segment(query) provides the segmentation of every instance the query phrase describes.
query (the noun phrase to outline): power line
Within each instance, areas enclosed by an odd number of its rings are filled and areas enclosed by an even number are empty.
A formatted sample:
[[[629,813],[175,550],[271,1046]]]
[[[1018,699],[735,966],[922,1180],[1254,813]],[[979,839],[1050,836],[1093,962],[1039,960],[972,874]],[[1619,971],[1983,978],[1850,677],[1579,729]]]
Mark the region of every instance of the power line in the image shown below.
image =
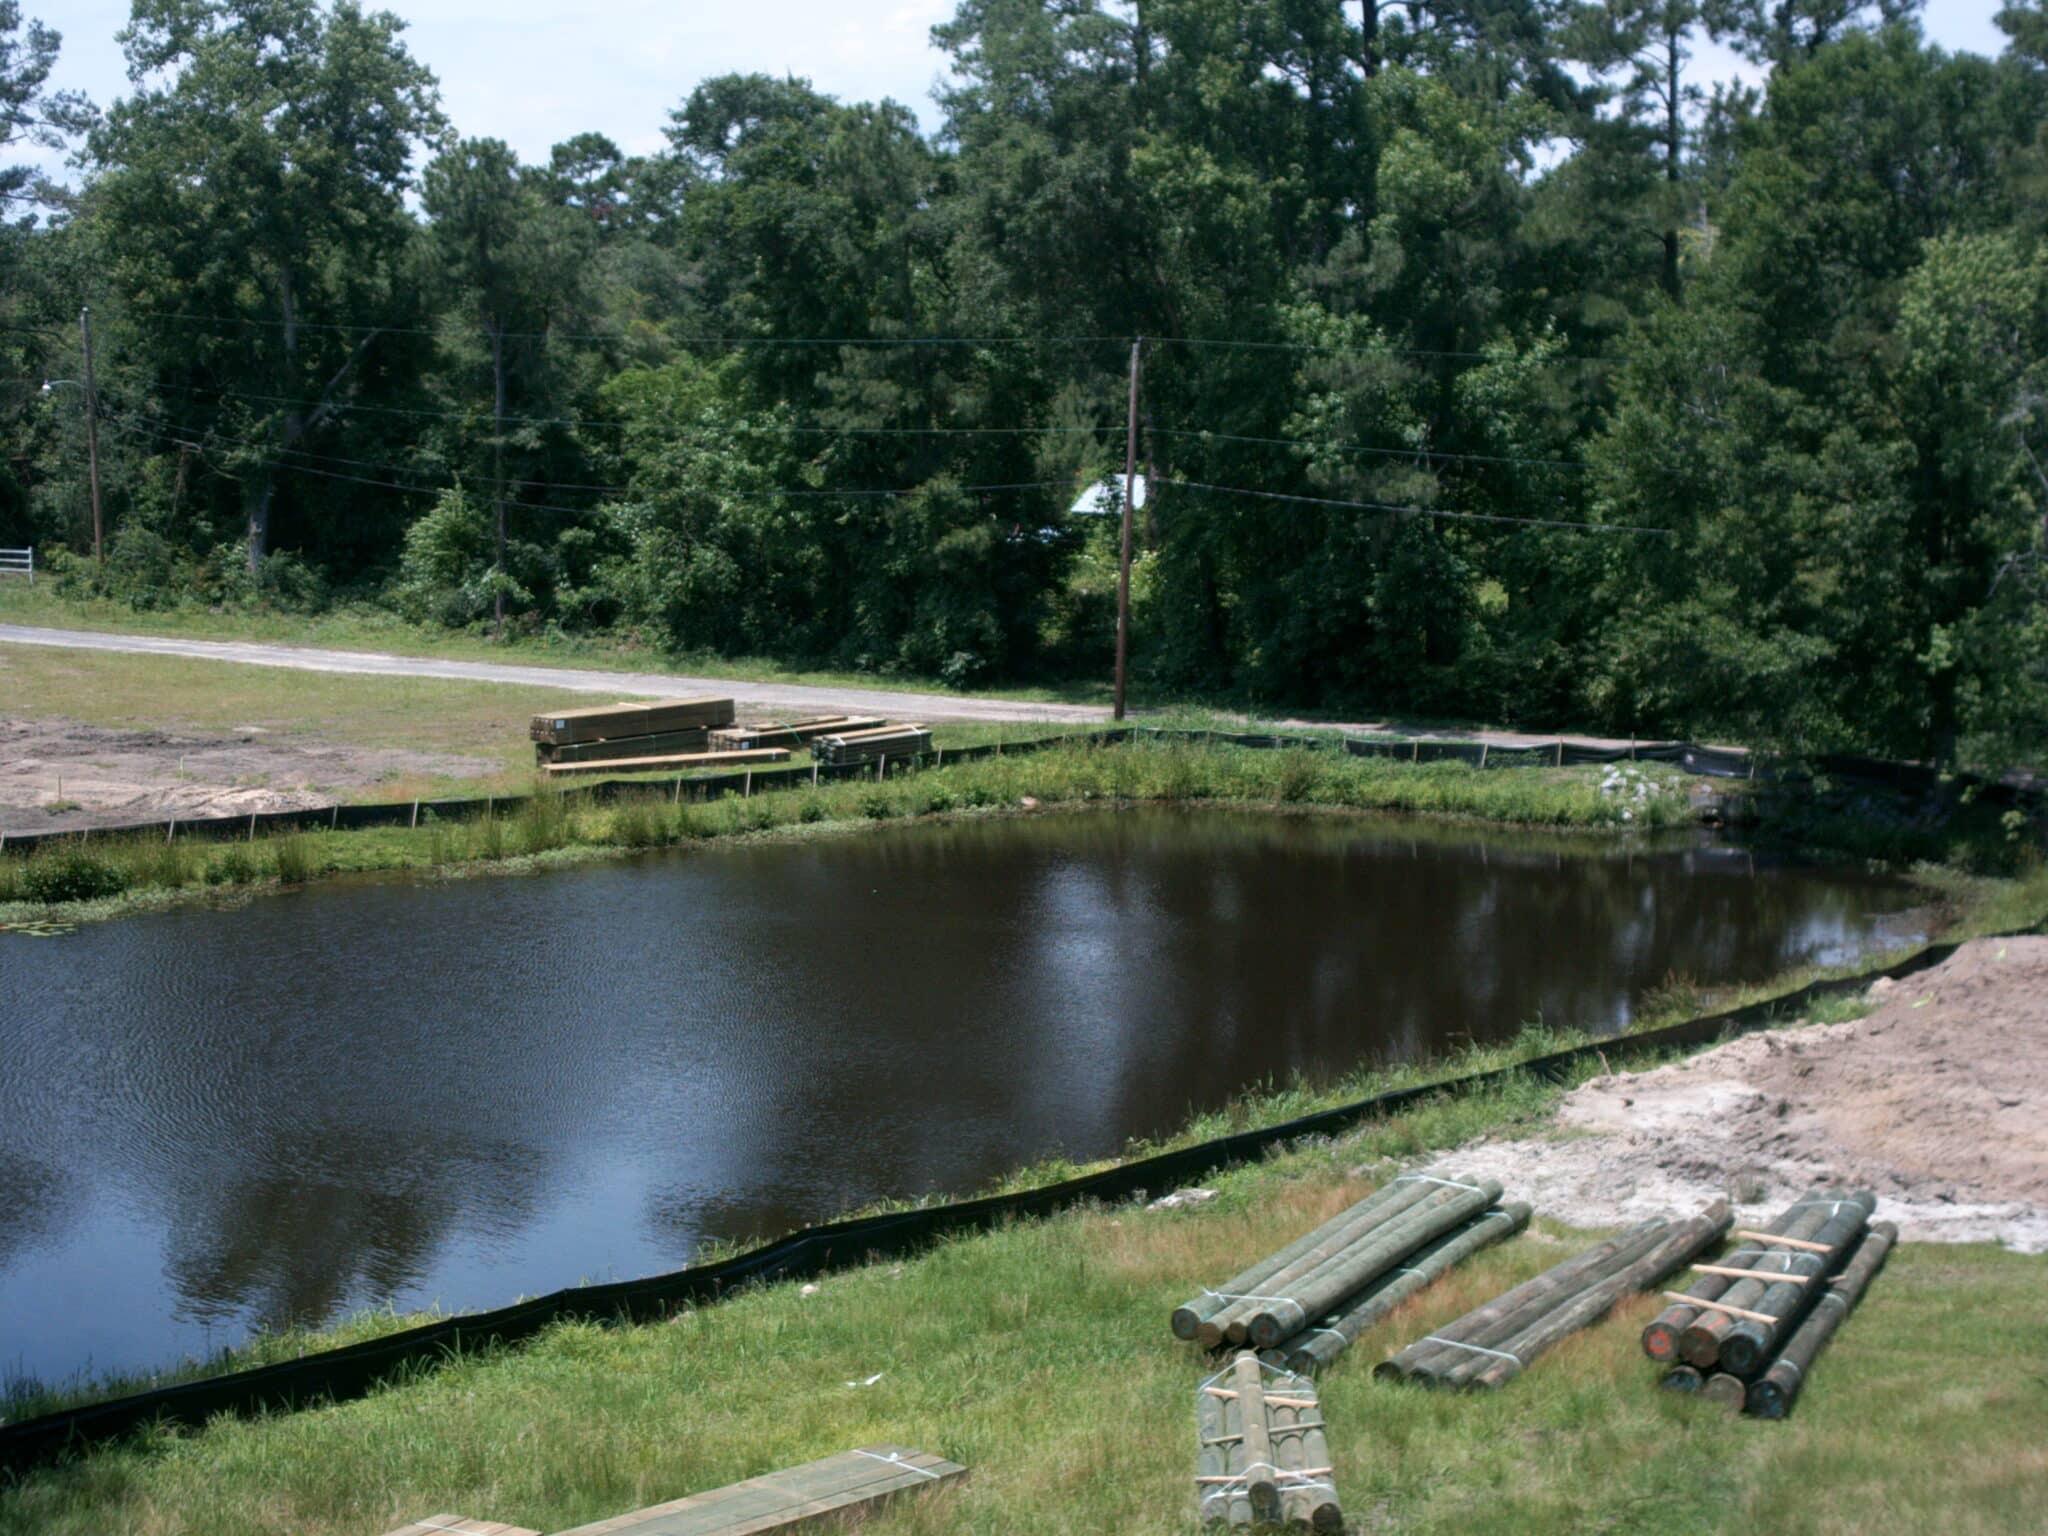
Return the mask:
[[[804,337],[767,337],[732,334],[668,334],[653,329],[644,338],[626,332],[590,332],[553,329],[545,331],[506,331],[502,339],[613,341],[656,340],[679,346],[723,346],[737,348],[796,347],[961,347],[1011,345],[1059,345],[1128,344],[1130,337],[1072,335],[1030,336]],[[223,326],[428,336],[443,336],[450,327],[278,320],[174,311],[129,310],[124,313],[141,318]]]
[[[1201,348],[1294,352],[1339,355],[1419,357],[1463,361],[1485,362],[1507,360],[1606,366],[1615,366],[1621,360],[1609,357],[1569,353],[1557,353],[1535,358],[1501,358],[1499,354],[1479,351],[1434,349],[1381,345],[1334,345],[1298,342],[1212,338],[1156,337],[1149,335],[1143,338],[1147,346],[1155,344]]]
[[[951,486],[930,483],[909,488],[850,488],[782,487],[712,491],[714,495],[727,500],[781,498],[808,499],[839,499],[896,498],[927,493],[946,494],[980,494],[1042,489],[1071,489],[1071,481],[1052,480]],[[272,463],[272,469],[376,487],[413,495],[437,495],[460,485],[411,486],[292,463]],[[510,504],[522,510],[550,511],[580,516],[588,515],[598,509],[521,500]],[[183,441],[171,433],[109,421],[109,425],[129,434],[175,443]],[[605,488],[629,495],[646,495],[626,488]]]
[[[1233,434],[1200,429],[1174,429],[1152,428],[1154,434],[1172,437],[1246,444],[1294,447],[1395,457],[1424,461],[1471,462],[1514,466],[1547,467],[1583,470],[1588,466],[1578,461],[1390,448],[1352,443],[1334,443]]]
[[[840,427],[817,424],[753,423],[741,422],[697,429],[699,437],[718,438],[739,435],[805,435],[875,437],[1100,435],[1122,429],[1097,426],[949,427]],[[241,400],[311,410],[319,403],[287,397],[226,388],[176,384],[163,380],[149,387],[207,398]],[[491,415],[482,409],[440,410],[348,403],[337,410],[425,419],[482,421]],[[508,416],[502,420],[511,425],[619,428],[629,423],[607,418]]]
[[[1282,502],[1420,516],[1457,521],[1475,521],[1499,524],[1551,527],[1591,532],[1627,532],[1669,537],[1672,530],[1638,525],[1613,524],[1456,511],[1372,502],[1353,501],[1225,486],[1186,480],[1159,480],[1161,485]]]

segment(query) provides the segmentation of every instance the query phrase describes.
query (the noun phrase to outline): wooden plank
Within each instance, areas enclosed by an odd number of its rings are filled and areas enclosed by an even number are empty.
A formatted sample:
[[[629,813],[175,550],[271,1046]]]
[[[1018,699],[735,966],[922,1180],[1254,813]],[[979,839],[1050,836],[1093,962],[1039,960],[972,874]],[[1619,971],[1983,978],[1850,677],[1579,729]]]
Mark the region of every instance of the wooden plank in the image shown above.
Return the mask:
[[[386,1536],[541,1536],[540,1532],[500,1522],[485,1521],[449,1514],[438,1514],[425,1517],[389,1532]]]
[[[634,1536],[742,1536],[791,1530],[829,1516],[869,1508],[897,1494],[963,1476],[965,1468],[930,1454],[887,1444],[865,1447],[579,1527],[558,1536],[608,1536],[629,1531]]]
[[[708,752],[570,763],[552,763],[544,765],[544,772],[550,777],[607,772],[638,772],[684,768],[749,765],[788,762],[790,752],[782,748],[766,748],[746,751]]]

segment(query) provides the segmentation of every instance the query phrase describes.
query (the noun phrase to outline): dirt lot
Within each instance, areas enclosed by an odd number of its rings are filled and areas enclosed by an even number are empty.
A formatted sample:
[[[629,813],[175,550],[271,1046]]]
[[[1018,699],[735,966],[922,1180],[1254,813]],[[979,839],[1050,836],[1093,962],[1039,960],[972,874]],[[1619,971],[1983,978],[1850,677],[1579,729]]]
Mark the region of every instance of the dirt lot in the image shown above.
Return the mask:
[[[219,732],[105,728],[58,717],[33,719],[0,717],[0,830],[12,832],[78,829],[166,819],[307,808],[331,803],[355,790],[404,778],[460,778],[496,774],[502,767],[495,759],[338,743],[251,726]]]
[[[1906,1240],[1967,1241],[1997,1239],[2022,1252],[2048,1252],[2048,937],[1969,942],[1944,964],[1900,983],[1878,982],[1870,1015],[1848,1023],[1806,1025],[1747,1037],[1667,1067],[1595,1079],[1565,1098],[1551,1133],[1534,1139],[1482,1143],[1459,1156],[1459,1166],[1497,1177],[1546,1215],[1580,1225],[1615,1225],[1698,1206],[1707,1193],[1726,1190],[1748,1220],[1780,1206],[1821,1181],[1876,1192],[1881,1216],[1898,1222]]]

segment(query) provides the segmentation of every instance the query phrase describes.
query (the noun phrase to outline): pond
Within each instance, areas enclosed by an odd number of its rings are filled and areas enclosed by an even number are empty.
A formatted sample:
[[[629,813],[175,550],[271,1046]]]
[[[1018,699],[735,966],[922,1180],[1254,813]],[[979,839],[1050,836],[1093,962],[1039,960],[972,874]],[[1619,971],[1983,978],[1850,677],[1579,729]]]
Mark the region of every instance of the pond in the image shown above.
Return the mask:
[[[1506,1038],[1529,1020],[1610,1030],[1673,974],[1708,984],[1759,978],[1803,959],[1838,961],[1915,928],[1910,889],[1843,871],[1771,864],[1700,834],[1622,848],[1361,818],[1139,809],[896,827],[850,836],[671,853],[515,878],[335,882],[222,910],[196,906],[43,938],[0,933],[0,1374],[61,1381],[77,1373],[146,1368],[234,1343],[255,1325],[321,1321],[364,1306],[481,1308],[567,1284],[674,1269],[705,1239],[769,1235],[883,1196],[964,1190],[1055,1150],[1088,1159],[1174,1127],[1247,1085]]]

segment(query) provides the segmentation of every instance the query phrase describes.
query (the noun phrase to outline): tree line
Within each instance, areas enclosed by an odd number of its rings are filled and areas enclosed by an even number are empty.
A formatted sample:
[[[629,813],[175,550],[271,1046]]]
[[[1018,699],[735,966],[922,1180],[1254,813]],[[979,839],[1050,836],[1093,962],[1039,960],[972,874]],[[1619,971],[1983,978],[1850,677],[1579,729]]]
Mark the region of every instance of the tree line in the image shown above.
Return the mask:
[[[1123,469],[1128,352],[1143,341],[1133,669],[1156,693],[1301,709],[1374,710],[1706,735],[1993,766],[2042,758],[2048,707],[2048,10],[2013,0],[1996,59],[1931,46],[1910,0],[971,0],[932,33],[948,64],[930,133],[901,103],[843,103],[797,79],[728,74],[680,91],[658,154],[632,155],[590,132],[527,164],[500,140],[461,137],[394,15],[318,0],[137,0],[123,33],[132,87],[103,108],[49,89],[58,37],[0,0],[0,111],[9,137],[72,147],[72,184],[0,172],[1,540],[54,550],[67,587],[149,604],[383,605],[427,624],[583,634],[970,683],[1100,676],[1114,625],[1115,518],[1071,514],[1078,493]],[[80,307],[92,311],[106,547],[95,563],[77,395]],[[1698,55],[1712,41],[1760,65],[1761,86],[1708,80]]]

